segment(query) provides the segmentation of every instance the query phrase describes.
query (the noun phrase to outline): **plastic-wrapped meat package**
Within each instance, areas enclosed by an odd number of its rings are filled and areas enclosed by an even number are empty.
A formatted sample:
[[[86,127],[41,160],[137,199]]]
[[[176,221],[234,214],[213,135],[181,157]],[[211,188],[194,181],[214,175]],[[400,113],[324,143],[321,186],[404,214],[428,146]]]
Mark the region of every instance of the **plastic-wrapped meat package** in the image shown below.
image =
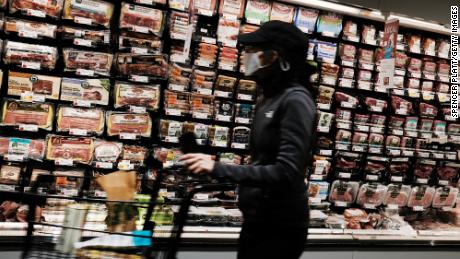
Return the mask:
[[[431,204],[433,200],[435,194],[435,190],[433,187],[425,186],[415,186],[417,187],[413,187],[409,198],[407,206],[411,208],[420,207],[424,209],[428,208]]]
[[[395,136],[389,135],[391,136],[387,136],[386,141],[385,143],[387,147],[390,147],[395,148],[400,147],[401,139],[400,137],[396,136]]]
[[[406,69],[407,62],[408,60],[408,56],[403,52],[398,51],[397,53],[396,51],[395,67],[398,68],[402,69]]]
[[[368,44],[372,45],[376,45],[376,28],[372,25],[365,25],[363,26],[362,35],[362,39],[361,37],[362,42]]]
[[[418,117],[414,117],[410,116],[411,117],[406,117],[405,125],[405,129],[408,130],[416,130],[417,128],[419,118]]]
[[[428,148],[427,141],[426,139],[422,139],[418,138],[417,140],[416,138],[416,142],[415,147],[417,150],[422,149],[426,149]]]
[[[186,132],[194,133],[194,134],[196,138],[196,142],[200,145],[206,145],[209,137],[209,126],[204,124],[192,122],[185,122],[183,126],[183,131]]]
[[[171,38],[171,39],[184,40],[186,39],[186,35],[187,35],[190,23],[189,21],[189,17],[187,13],[178,12],[176,11],[172,11],[169,17],[169,27]]]
[[[416,78],[408,78],[406,82],[406,87],[412,89],[419,89],[420,87],[420,79]],[[418,98],[418,91],[415,92]]]
[[[367,144],[368,140],[368,135],[369,134],[360,132],[356,132],[353,134],[352,143],[355,144],[359,144],[357,145],[363,144],[361,145]]]
[[[242,18],[244,12],[245,0],[220,0],[219,9],[219,14],[225,16],[234,16],[237,18]]]
[[[294,19],[294,23],[299,29],[305,33],[313,33],[315,28],[319,13],[318,10],[304,8],[302,7],[298,7],[296,11],[296,14]]]
[[[163,42],[161,38],[156,36],[144,34],[135,34],[128,32],[122,31],[119,36],[118,41],[119,50],[130,50],[134,53],[139,52],[140,55],[143,50],[144,54],[146,52],[150,54],[157,54],[162,52],[163,48]]]
[[[121,82],[116,82],[114,92],[114,107],[117,108],[130,106],[145,107],[150,110],[156,110],[159,108],[160,94],[160,85],[139,85]]]
[[[370,97],[366,97],[364,102],[366,105],[368,110],[372,112],[383,112],[387,107],[387,101],[374,98]]]
[[[241,165],[242,159],[243,158],[239,155],[232,153],[220,153],[219,156],[219,162],[221,162],[225,164],[237,165]]]
[[[161,10],[140,6],[127,3],[122,3],[120,18],[120,28],[140,33],[146,33],[158,35],[160,36],[163,30],[165,13]]]
[[[357,204],[358,204],[364,207],[374,208],[381,205],[383,202],[387,189],[387,187],[383,185],[379,184],[375,184],[371,183],[372,184],[364,184],[360,187],[359,192],[357,198]]]
[[[353,79],[354,77],[355,72],[353,68],[342,67],[341,70],[341,74],[343,78],[346,78]]]
[[[220,147],[227,147],[228,145],[230,129],[227,127],[215,126],[211,126],[209,129],[209,134],[210,142],[211,146]]]
[[[433,125],[433,129],[432,129],[436,135],[445,135],[447,123],[444,121],[439,120],[435,120]]]
[[[63,14],[62,18],[68,20],[73,20],[75,23],[89,25],[100,25],[109,28],[113,13],[114,8],[113,4],[105,1],[95,0],[66,0]]]
[[[449,54],[451,46],[449,41],[447,40],[441,39],[438,41],[437,48],[437,53],[438,57],[447,58],[449,57]]]
[[[189,12],[190,0],[170,0],[169,2],[168,0],[169,8],[170,8],[181,11]]]
[[[447,130],[448,134],[455,135],[459,135],[460,133],[460,124],[458,124],[452,123],[448,125]]]
[[[231,71],[236,71],[238,62],[238,57],[239,57],[238,53],[238,49],[234,48],[226,47],[220,47],[220,49],[218,61],[218,68],[222,70]]]
[[[422,116],[435,117],[437,116],[438,110],[436,106],[425,103],[420,103],[419,106],[420,115]]]
[[[369,123],[369,121],[370,115],[366,114],[360,114],[356,113],[354,116],[354,120],[353,120],[355,124],[363,124],[365,125]]]
[[[190,110],[190,93],[186,93],[166,90],[164,92],[164,107],[166,115],[178,116],[182,116],[188,114]]]
[[[283,21],[288,23],[292,23],[294,17],[295,7],[293,6],[277,2],[273,2],[271,9],[270,18],[270,20],[276,20]]]
[[[352,116],[352,112],[349,110],[340,109],[336,109],[336,121],[339,122],[343,122],[348,124],[351,123]],[[339,125],[338,128],[340,128]]]
[[[335,97],[336,101],[340,104],[341,107],[348,108],[355,108],[358,106],[359,102],[359,100],[355,97],[351,95],[343,93],[344,92],[335,92]]]
[[[412,73],[413,78],[414,77],[421,77],[419,76],[422,71],[422,60],[420,59],[414,58],[410,58],[409,61],[408,70],[411,74]]]
[[[111,35],[109,30],[93,30],[76,28],[74,27],[63,26],[58,29],[60,35],[60,39],[66,42],[70,42],[74,45],[94,48],[99,47],[110,46]]]
[[[442,164],[437,170],[437,173],[439,180],[450,181],[458,177],[459,167],[459,165],[458,164],[448,163],[444,163],[446,164]]]
[[[364,172],[369,175],[380,175],[386,172],[386,166],[384,162],[380,161],[371,161],[369,160],[365,162]],[[369,178],[366,179],[369,180]]]
[[[133,81],[146,82],[150,81],[151,79],[158,78],[162,79],[167,77],[168,71],[168,64],[166,56],[161,54],[144,55],[138,54],[132,54],[118,53],[116,60],[116,67],[121,76],[128,77]]]
[[[214,119],[217,121],[221,121],[228,122],[232,121],[233,116],[234,112],[234,103],[231,101],[222,100],[217,99],[215,102],[214,115]]]
[[[374,58],[374,52],[373,50],[365,49],[359,49],[358,53],[358,57],[360,64],[368,64],[373,65],[375,61]]]
[[[409,51],[415,53],[420,53],[421,51],[421,36],[417,35],[410,35],[408,41],[408,43]]]
[[[407,204],[411,190],[411,186],[403,185],[389,184],[387,190],[383,203],[383,204],[387,206],[390,205],[396,205],[399,207],[403,207]]]
[[[334,142],[329,138],[323,136],[319,136],[317,139],[316,144],[319,148],[326,149],[332,149]]]
[[[329,12],[327,13],[322,13],[317,21],[317,32],[322,34],[326,36],[334,37],[338,37],[342,30],[342,24],[343,16],[335,13]]]
[[[330,194],[329,197],[329,201],[337,203],[338,202],[353,203],[357,195],[359,188],[359,183],[357,182],[345,182],[338,180],[337,180],[332,183]]]
[[[159,130],[160,139],[165,142],[175,143],[179,143],[179,138],[182,134],[183,128],[183,122],[174,121],[168,120],[161,120],[160,125],[160,132]]]
[[[0,9],[6,9],[7,6],[9,1],[7,0],[0,0]]]
[[[213,44],[203,43],[204,42],[200,43],[196,51],[195,62],[193,63],[197,66],[212,68],[214,67],[216,63],[218,50],[218,46]]]
[[[344,130],[339,130],[336,135],[336,141],[343,142],[351,142],[352,137],[352,133],[350,131]]]
[[[370,123],[373,125],[379,125],[384,126],[386,121],[386,116],[382,115],[374,114],[371,115]]]
[[[135,164],[141,166],[143,166],[145,160],[147,156],[148,150],[144,147],[140,146],[128,145],[123,145],[122,153],[121,156],[121,160],[129,161],[131,164]]]
[[[352,174],[356,173],[359,168],[359,157],[352,157],[344,156],[349,154],[345,153],[335,158],[335,167],[342,172],[352,173]],[[339,173],[340,178],[351,178],[349,177],[341,177]],[[353,153],[349,153],[354,155],[356,155]]]
[[[434,208],[451,208],[456,204],[457,198],[459,191],[457,188],[451,187],[440,187],[436,189],[436,191],[432,204],[433,209]]]
[[[322,132],[329,132],[332,122],[333,117],[334,119],[334,114],[330,113],[323,112],[319,111],[318,114],[319,114],[317,124],[317,131]]]
[[[235,104],[235,121],[236,123],[245,124],[251,124],[253,119],[254,115],[255,106],[250,104]]]
[[[423,73],[425,78],[430,79],[434,79],[434,76],[436,72],[437,64],[434,62],[428,61],[424,61],[423,66]]]
[[[314,199],[318,199],[322,201],[322,200],[326,200],[328,196],[329,187],[329,183],[324,181],[311,181],[310,183],[309,181],[309,186],[308,193],[309,191],[309,196],[308,196],[310,200]]]
[[[49,103],[38,103],[24,102],[11,99],[5,99],[3,102],[1,122],[0,124],[4,126],[15,126],[22,127],[22,125],[37,125],[37,128],[47,130],[52,130],[53,124],[54,113],[54,109],[53,104]]]
[[[431,160],[418,160],[415,166],[414,171],[414,176],[417,178],[426,179],[430,178],[433,172],[436,165],[436,162]]]
[[[56,37],[57,26],[52,24],[35,22],[29,21],[10,18],[7,18],[4,24],[4,30],[6,34],[14,33],[20,37],[36,39],[40,39],[44,38],[55,39]]]
[[[391,96],[392,106],[392,107],[396,114],[403,115],[409,115],[412,111],[413,106],[411,102],[399,97],[395,96]]]
[[[322,81],[330,85],[335,85],[336,82],[338,77],[339,68],[340,67],[334,64],[324,63],[322,63],[321,67],[321,71]]]
[[[67,78],[63,78],[61,86],[61,94],[60,99],[63,101],[88,101],[93,104],[102,105],[108,105],[109,101],[109,92],[111,88],[110,79],[87,79]]]
[[[423,43],[422,50],[423,48],[423,53],[426,55],[435,56],[436,52],[436,43],[435,39],[431,38],[424,38]]]
[[[376,133],[370,133],[368,141],[369,145],[382,146],[384,143],[384,139],[385,141],[384,135]]]
[[[316,100],[318,104],[330,105],[332,102],[332,98],[335,90],[334,88],[321,85],[318,90],[319,92]]]
[[[396,175],[402,174],[406,174],[408,169],[409,169],[409,165],[407,161],[402,162],[392,161],[390,164],[390,173]]]
[[[86,76],[94,76],[96,75],[109,76],[111,70],[113,59],[113,55],[107,53],[87,51],[83,51],[74,49],[63,49],[64,57],[64,64],[65,66],[64,70],[70,72],[76,72],[77,75]]]
[[[59,19],[62,11],[63,5],[64,0],[44,0],[40,1],[34,0],[10,0],[10,13],[20,13],[27,16],[31,16],[43,18],[47,17],[55,19]]]
[[[103,133],[105,124],[105,115],[103,110],[98,108],[80,108],[65,106],[60,106],[57,115],[56,132],[68,132],[72,135],[84,135],[93,134],[100,135]]]
[[[84,170],[79,170],[71,169],[69,170],[57,170],[52,173],[56,176],[55,182],[55,186],[56,194],[60,195],[71,196],[77,196],[80,190],[83,185],[85,174]]]
[[[247,3],[245,11],[245,17],[248,23],[259,25],[268,21],[269,21],[270,12],[271,8],[271,4],[269,1],[263,0],[248,0]]]
[[[356,58],[356,53],[357,51],[355,46],[348,44],[341,44],[340,47],[340,56],[342,61],[347,61],[354,62]]]
[[[255,81],[245,80],[239,80],[238,86],[237,89],[237,99],[239,100],[252,101],[256,100],[257,92],[257,85]]]
[[[401,143],[401,147],[404,148],[413,148],[415,146],[415,142],[413,138],[409,137],[403,137]]]
[[[211,119],[213,116],[214,101],[214,97],[213,96],[203,95],[195,93],[192,93],[190,97],[190,111],[192,115],[193,118],[200,119]]]
[[[327,157],[315,156],[313,158],[313,170],[312,174],[317,175],[327,176],[329,173],[331,169],[331,163]]]
[[[43,69],[54,70],[58,56],[56,47],[53,47],[41,45],[37,45],[10,41],[6,41],[4,48],[4,54],[3,61],[7,64],[19,66],[19,67],[37,70]]]
[[[42,161],[43,160],[46,148],[46,144],[44,140],[36,139],[12,138],[0,137],[0,156],[11,155],[15,155],[19,156],[24,160],[30,159],[38,161]]]
[[[232,137],[232,142],[231,146],[234,148],[241,149],[247,149],[249,145],[250,137],[250,128],[243,126],[240,126],[233,128]]]
[[[232,98],[233,96],[234,91],[236,87],[237,79],[236,77],[232,77],[223,75],[219,75],[217,78],[215,87],[214,92],[214,96],[219,97],[228,98]]]
[[[391,116],[390,118],[390,122],[389,126],[392,128],[402,128],[405,122],[405,119],[400,117]]]
[[[316,44],[316,59],[325,63],[335,64],[334,63],[336,58],[337,50],[337,45],[338,44],[329,42],[321,41],[317,41]]]
[[[437,68],[437,74],[441,76],[448,76],[450,72],[450,65],[446,63],[438,63]]]
[[[195,69],[192,75],[192,91],[195,92],[202,94],[208,95],[212,95],[212,89],[214,84],[216,73],[215,71],[209,70],[203,70]]]
[[[206,16],[212,16],[216,13],[216,9],[217,1],[219,0],[195,0],[197,1],[193,1],[193,5],[195,12],[195,13]]]
[[[169,66],[170,67],[169,74],[169,80],[168,89],[178,91],[188,91],[191,78],[193,70],[191,68],[181,65],[174,63]]]
[[[434,120],[430,119],[421,119],[421,124],[420,122],[419,128],[421,131],[427,133],[425,132],[431,133],[431,131],[433,127]]]
[[[95,142],[93,158],[93,163],[96,163],[96,168],[98,167],[97,162],[108,163],[113,163],[117,162],[122,152],[123,144],[119,142],[111,142],[97,139]]]
[[[0,185],[2,188],[2,190],[9,191],[15,191],[16,184],[17,185],[19,185],[19,180],[21,176],[23,170],[21,167],[9,164],[2,164],[0,168]],[[12,185],[10,186],[4,186],[6,185]],[[3,216],[5,213],[4,211]]]
[[[61,78],[57,77],[18,72],[8,71],[8,95],[21,96],[22,93],[31,92],[35,95],[44,95],[45,99],[52,99],[54,100],[59,99],[59,95],[61,82]]]
[[[106,120],[107,126],[107,136],[118,136],[121,138],[136,138],[137,136],[146,137],[151,137],[152,119],[148,113],[143,114],[139,114],[120,112],[107,112],[107,116]],[[131,136],[126,136],[129,134]]]
[[[52,135],[47,135],[47,149],[46,158],[49,160],[53,160],[57,162],[61,159],[70,159],[74,162],[85,164],[89,164],[93,156],[94,146],[94,142],[93,138],[83,137],[68,137]]]
[[[346,21],[344,24],[343,33],[344,39],[354,41],[356,42],[359,41],[358,30],[358,24],[352,21]]]
[[[425,91],[432,92],[434,88],[434,82],[432,81],[422,81],[422,85],[421,87],[422,91]]]

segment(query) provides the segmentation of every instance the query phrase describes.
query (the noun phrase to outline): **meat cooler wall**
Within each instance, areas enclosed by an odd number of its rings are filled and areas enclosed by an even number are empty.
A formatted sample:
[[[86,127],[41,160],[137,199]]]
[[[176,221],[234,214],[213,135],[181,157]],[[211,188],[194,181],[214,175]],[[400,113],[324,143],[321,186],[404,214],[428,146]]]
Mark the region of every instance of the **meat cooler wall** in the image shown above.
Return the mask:
[[[313,162],[308,172],[311,214],[310,244],[319,250],[333,245],[339,249],[362,249],[375,246],[387,250],[398,250],[421,247],[442,250],[454,249],[460,240],[460,209],[456,208],[459,172],[458,147],[460,124],[450,116],[450,31],[443,26],[394,14],[387,16],[400,20],[393,89],[382,88],[378,82],[380,45],[386,18],[381,12],[321,1],[215,0],[211,1],[161,0],[100,1],[96,0],[0,0],[2,51],[0,141],[0,190],[28,192],[39,175],[56,175],[56,182],[39,183],[41,193],[85,197],[106,197],[94,178],[117,170],[138,171],[138,199],[142,200],[158,169],[174,165],[180,155],[178,148],[179,136],[184,132],[194,132],[203,150],[216,155],[223,163],[248,164],[248,146],[254,107],[258,94],[256,83],[245,78],[241,47],[237,41],[237,34],[255,31],[260,24],[269,20],[281,20],[294,23],[310,37],[308,63],[318,71],[311,78],[319,93],[316,100],[318,109],[317,137]],[[236,208],[236,192],[197,194],[185,234],[185,247],[204,249],[220,247],[234,249],[242,216]],[[161,192],[164,202],[154,212],[154,220],[159,225],[158,236],[167,235],[179,202],[184,194],[184,187],[176,184],[188,180],[184,176],[172,174],[165,178]],[[18,201],[1,200],[0,234],[5,245],[17,245],[24,232],[26,207]],[[61,224],[65,204],[51,200],[41,210],[41,221]],[[102,206],[91,211],[90,227],[105,229],[106,208]],[[58,234],[57,229],[43,228],[36,231],[43,239]]]

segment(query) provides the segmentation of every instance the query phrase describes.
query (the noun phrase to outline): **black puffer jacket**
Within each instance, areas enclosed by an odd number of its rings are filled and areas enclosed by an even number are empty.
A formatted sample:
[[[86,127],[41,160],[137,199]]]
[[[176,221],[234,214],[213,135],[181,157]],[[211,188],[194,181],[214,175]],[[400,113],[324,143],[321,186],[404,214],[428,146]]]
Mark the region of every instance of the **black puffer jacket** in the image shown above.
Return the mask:
[[[256,112],[251,134],[251,143],[250,147],[253,164],[244,166],[227,165],[217,162],[213,173],[215,177],[231,180],[239,184],[239,205],[246,223],[252,223],[298,227],[306,227],[308,220],[308,209],[305,180],[305,174],[310,155],[310,149],[316,110],[316,106],[308,90],[301,86],[294,86],[284,90],[276,95],[265,99],[257,105]]]

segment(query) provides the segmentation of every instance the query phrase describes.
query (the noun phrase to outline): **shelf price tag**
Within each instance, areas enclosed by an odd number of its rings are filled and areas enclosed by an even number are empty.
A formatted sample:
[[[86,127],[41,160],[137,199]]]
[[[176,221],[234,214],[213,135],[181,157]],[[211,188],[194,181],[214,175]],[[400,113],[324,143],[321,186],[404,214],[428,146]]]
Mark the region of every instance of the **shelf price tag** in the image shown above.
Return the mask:
[[[202,88],[197,88],[197,92],[204,95],[212,95],[212,89]]]
[[[55,160],[55,164],[59,166],[73,166],[74,162],[73,163],[73,159],[71,159],[59,158]]]
[[[165,142],[173,143],[177,143],[179,142],[179,138],[175,136],[166,136],[165,138]]]
[[[19,127],[19,131],[38,132],[38,125],[28,124],[20,124]]]
[[[76,45],[79,46],[92,47],[93,43],[93,41],[91,40],[75,38],[73,42],[75,46]]]
[[[352,178],[351,177],[351,173],[348,173],[343,172],[339,173],[339,178],[348,179]]]
[[[239,143],[232,143],[231,146],[232,148],[239,149],[245,149],[247,148],[247,144]]]
[[[336,201],[335,204],[336,207],[347,207],[348,203],[346,202],[340,201]]]
[[[137,135],[134,133],[120,133],[119,137],[121,138],[119,139],[129,140],[133,140],[137,139]]]
[[[78,24],[88,25],[92,25],[92,19],[84,17],[80,17],[76,16],[75,18],[74,16],[74,22]]]
[[[216,119],[217,121],[230,122],[231,120],[231,116],[223,115],[218,114],[217,116],[216,114]]]
[[[88,76],[93,77],[95,75],[95,71],[94,70],[80,69],[81,68],[77,69],[76,74],[82,76]]]
[[[27,9],[26,12],[26,13],[28,16],[32,16],[42,18],[46,18],[46,13],[43,11],[31,9]]]
[[[25,160],[25,158],[23,154],[5,154],[4,157],[5,160],[8,161],[12,161],[21,162]]]
[[[131,47],[131,53],[134,54],[139,54],[141,55],[148,54],[148,50],[147,48]]]
[[[129,111],[133,113],[146,113],[147,111],[146,107],[138,106],[129,106]]]
[[[420,211],[418,212],[423,211],[424,211],[424,207],[422,206],[414,206],[413,209],[413,211]]]

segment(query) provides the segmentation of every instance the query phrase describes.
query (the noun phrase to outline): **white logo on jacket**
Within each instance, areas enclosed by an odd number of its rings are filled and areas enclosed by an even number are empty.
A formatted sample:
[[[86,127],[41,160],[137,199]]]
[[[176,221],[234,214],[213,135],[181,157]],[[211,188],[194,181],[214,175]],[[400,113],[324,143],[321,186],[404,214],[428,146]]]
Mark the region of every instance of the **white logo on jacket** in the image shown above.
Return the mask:
[[[270,112],[266,112],[265,115],[266,118],[271,118],[269,119],[273,118],[274,112],[275,111],[268,111]]]

